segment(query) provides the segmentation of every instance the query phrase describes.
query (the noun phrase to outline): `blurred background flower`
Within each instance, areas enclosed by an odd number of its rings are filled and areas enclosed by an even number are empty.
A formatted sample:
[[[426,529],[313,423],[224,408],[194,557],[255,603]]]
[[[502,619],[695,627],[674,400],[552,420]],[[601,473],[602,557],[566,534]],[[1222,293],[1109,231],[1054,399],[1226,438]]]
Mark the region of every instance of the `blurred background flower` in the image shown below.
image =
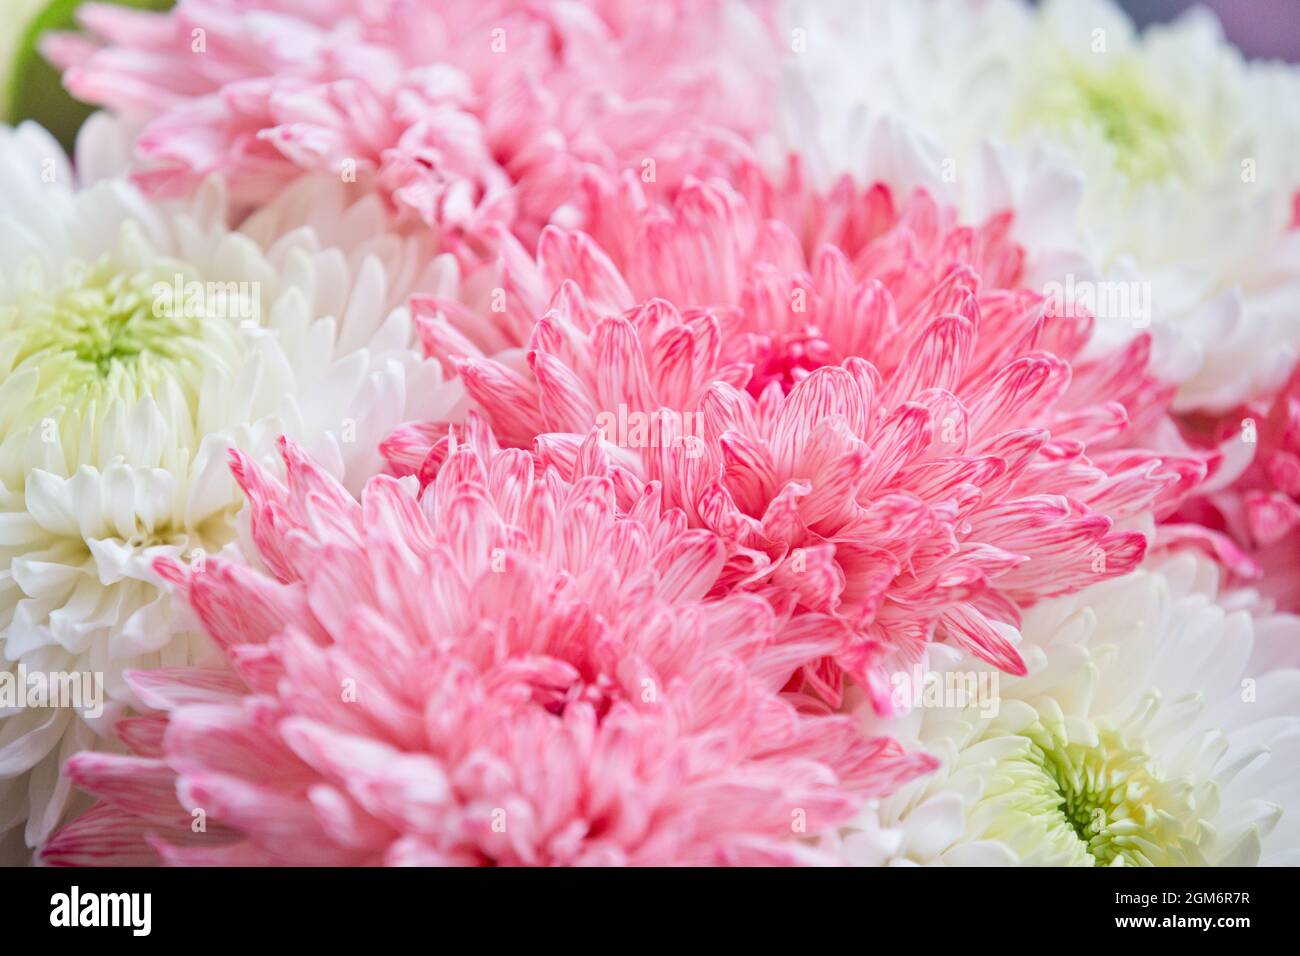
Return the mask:
[[[53,132],[66,147],[71,144],[76,132],[92,108],[72,98],[63,90],[55,70],[37,53],[36,42],[43,32],[71,27],[83,0],[6,0],[6,17],[0,25],[0,120],[14,124],[24,119],[36,119]],[[1236,0],[1204,0],[1199,5],[1211,7],[1221,20],[1227,37],[1248,56],[1300,61],[1300,20],[1289,3],[1244,4]],[[1194,0],[1122,0],[1122,5],[1139,26],[1169,20],[1198,3]],[[173,6],[173,0],[103,0],[121,5],[160,10]]]
[[[74,26],[77,9],[82,5],[82,0],[5,0],[5,17],[0,23],[0,120],[13,124],[28,119],[35,119],[53,133],[66,148],[71,146],[78,129],[93,109],[89,106],[74,99],[63,90],[58,73],[37,51],[37,40],[46,31],[64,29]],[[106,0],[119,5],[147,9],[161,10],[172,6],[172,0]]]

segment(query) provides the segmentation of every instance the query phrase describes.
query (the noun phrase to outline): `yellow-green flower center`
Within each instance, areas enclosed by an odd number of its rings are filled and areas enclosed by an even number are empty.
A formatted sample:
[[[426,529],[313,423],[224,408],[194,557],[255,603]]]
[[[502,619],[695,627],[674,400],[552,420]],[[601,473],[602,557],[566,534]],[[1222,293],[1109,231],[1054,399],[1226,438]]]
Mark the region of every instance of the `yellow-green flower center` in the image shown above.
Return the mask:
[[[1017,128],[1021,132],[1036,126],[1082,129],[1106,142],[1113,149],[1115,165],[1134,182],[1150,182],[1178,174],[1184,129],[1177,109],[1136,61],[1124,60],[1108,65],[1093,68],[1073,61],[1034,88],[1023,108]]]
[[[28,372],[36,372],[35,394],[21,419],[10,422],[10,430],[29,426],[58,409],[78,414],[103,410],[116,400],[129,405],[164,388],[177,390],[193,416],[197,408],[204,374],[230,365],[238,352],[240,314],[256,315],[254,297],[238,287],[217,289],[215,295],[179,264],[164,260],[149,270],[130,271],[106,260],[72,265],[56,290],[24,291],[0,310],[0,334],[7,343],[0,353],[0,379]]]
[[[147,356],[183,362],[186,344],[194,344],[200,337],[200,317],[188,315],[157,294],[148,274],[120,274],[102,266],[86,270],[75,285],[62,291],[52,301],[33,301],[31,314],[26,317],[25,351],[30,355],[67,355],[69,372],[79,383],[108,376],[116,363],[137,363]],[[159,281],[158,287],[166,288],[166,282]]]
[[[1022,851],[1046,850],[1054,862],[1076,865],[1178,865],[1194,855],[1205,832],[1193,787],[1185,780],[1163,778],[1143,747],[1130,743],[1115,729],[1098,727],[1089,743],[1070,742],[1062,728],[1051,732],[1040,722],[1016,735],[1021,746],[998,762],[972,818],[983,825],[976,838],[998,839],[1021,847]]]

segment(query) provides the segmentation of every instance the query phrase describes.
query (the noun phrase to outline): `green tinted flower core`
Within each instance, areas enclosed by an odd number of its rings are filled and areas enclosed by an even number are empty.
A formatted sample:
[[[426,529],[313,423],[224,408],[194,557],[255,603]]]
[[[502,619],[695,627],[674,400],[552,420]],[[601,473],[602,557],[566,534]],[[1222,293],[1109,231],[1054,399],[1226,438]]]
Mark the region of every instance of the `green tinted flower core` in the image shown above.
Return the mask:
[[[1133,61],[1123,60],[1099,69],[1072,63],[1035,90],[1025,108],[1019,127],[1043,126],[1061,128],[1081,126],[1103,139],[1113,148],[1116,166],[1134,182],[1156,181],[1178,173],[1179,139],[1184,129],[1178,112],[1141,66]]]
[[[86,270],[71,287],[66,288],[50,301],[32,303],[25,336],[28,355],[67,355],[71,360],[69,369],[81,381],[109,376],[115,364],[140,363],[146,355],[173,362],[182,359],[187,345],[194,345],[200,338],[200,320],[155,295],[153,278],[144,274],[122,274],[102,266]]]
[[[106,261],[70,265],[62,282],[52,291],[22,291],[9,306],[0,308],[0,332],[9,342],[3,374],[10,376],[34,369],[38,377],[35,396],[24,424],[57,408],[80,413],[105,408],[110,401],[123,401],[129,405],[164,388],[177,390],[192,412],[196,411],[205,370],[223,367],[238,350],[239,321],[230,319],[231,300],[184,295],[185,288],[202,288],[174,263],[164,261],[152,270],[129,270]]]
[[[1018,734],[1025,746],[1001,761],[980,801],[986,825],[981,837],[1004,839],[1032,834],[1031,844],[1049,848],[1057,858],[1075,865],[1177,865],[1204,834],[1192,787],[1186,781],[1164,779],[1144,748],[1129,742],[1115,729],[1095,728],[1096,739],[1088,744],[1067,741],[1063,731],[1052,732],[1040,723]]]
[[[0,385],[9,382],[21,401],[0,419],[0,442],[50,443],[57,438],[69,472],[79,464],[103,465],[129,452],[135,412],[144,399],[157,403],[152,419],[163,430],[153,451],[177,468],[187,467],[201,441],[200,401],[214,376],[234,375],[242,358],[242,314],[256,315],[256,283],[200,283],[183,264],[163,258],[146,268],[132,268],[106,257],[93,263],[70,262],[57,282],[20,287],[0,312]],[[225,512],[204,516],[194,527],[178,524],[179,516],[139,523],[133,534],[122,530],[120,541],[135,549],[167,544],[189,550],[218,548],[232,534]],[[23,459],[15,459],[14,471],[0,477],[0,487],[21,488],[26,477]]]

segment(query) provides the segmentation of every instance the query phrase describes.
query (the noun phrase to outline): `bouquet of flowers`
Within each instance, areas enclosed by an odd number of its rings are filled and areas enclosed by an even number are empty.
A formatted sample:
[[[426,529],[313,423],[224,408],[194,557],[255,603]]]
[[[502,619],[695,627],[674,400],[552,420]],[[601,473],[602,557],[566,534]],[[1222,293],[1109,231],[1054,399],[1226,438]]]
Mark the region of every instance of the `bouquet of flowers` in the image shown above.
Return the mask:
[[[70,865],[708,865],[831,864],[1268,865],[1300,863],[1300,310],[1300,68],[1244,59],[1205,10],[1140,32],[1110,0],[195,0],[84,5],[23,1],[0,143],[0,835],[6,861]],[[55,98],[29,95],[39,64],[95,112],[59,143]]]

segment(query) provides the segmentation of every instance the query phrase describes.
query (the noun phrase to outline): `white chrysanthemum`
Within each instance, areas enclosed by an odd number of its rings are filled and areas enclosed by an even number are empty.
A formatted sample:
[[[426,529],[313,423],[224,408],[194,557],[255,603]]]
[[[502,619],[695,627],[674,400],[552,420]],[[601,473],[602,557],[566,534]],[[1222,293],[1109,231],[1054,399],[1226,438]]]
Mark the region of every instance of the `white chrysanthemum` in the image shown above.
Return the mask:
[[[231,445],[273,459],[278,435],[293,436],[354,489],[383,466],[377,443],[401,421],[445,414],[440,368],[414,350],[412,324],[403,303],[413,289],[447,293],[457,274],[449,259],[432,257],[426,239],[391,234],[378,199],[349,200],[342,182],[311,179],[292,188],[234,232],[227,228],[222,188],[214,180],[184,206],[154,205],[115,174],[123,167],[127,146],[120,130],[103,117],[93,119],[78,142],[78,185],[57,144],[35,126],[0,132],[0,431],[0,651],[8,672],[103,672],[109,705],[99,719],[66,707],[0,708],[0,833],[27,820],[26,843],[36,845],[64,813],[71,794],[59,768],[70,753],[95,745],[132,698],[120,675],[124,669],[183,664],[205,654],[205,645],[159,585],[151,563],[162,555],[190,561],[233,547],[241,498],[226,465]]]
[[[1031,671],[1024,679],[1000,675],[996,698],[969,693],[976,685],[963,673],[974,665],[949,659],[946,669],[964,676],[943,686],[967,688],[966,704],[939,697],[937,677],[930,703],[886,724],[889,734],[942,760],[939,771],[874,804],[835,841],[848,862],[860,865],[909,864],[968,865],[1276,865],[1300,863],[1300,669],[1300,618],[1251,611],[1253,594],[1219,595],[1216,566],[1194,554],[1181,554],[1152,567],[1036,607],[1026,614],[1020,648]],[[880,723],[863,707],[864,723]]]
[[[1247,63],[1224,39],[1215,18],[1201,10],[1141,35],[1109,0],[1050,0],[1037,9],[1020,0],[794,0],[782,13],[794,47],[781,110],[788,143],[811,152],[822,174],[860,171],[863,129],[882,116],[902,117],[930,138],[948,177],[976,179],[985,142],[1042,150],[1085,177],[1077,224],[1104,285],[1094,290],[1104,334],[1113,340],[1151,323],[1163,372],[1181,383],[1179,407],[1220,410],[1278,385],[1300,350],[1300,232],[1288,231],[1294,194],[1300,186],[1300,71],[1280,64]]]

